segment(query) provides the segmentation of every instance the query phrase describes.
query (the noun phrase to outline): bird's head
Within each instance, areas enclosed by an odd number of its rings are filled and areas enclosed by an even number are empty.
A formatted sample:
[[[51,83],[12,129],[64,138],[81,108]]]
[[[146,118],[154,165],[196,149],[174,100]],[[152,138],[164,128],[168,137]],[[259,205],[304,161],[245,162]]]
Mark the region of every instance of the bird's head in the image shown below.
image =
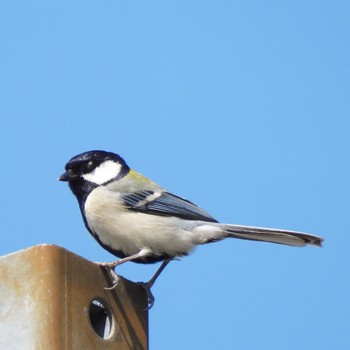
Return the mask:
[[[67,181],[72,186],[88,182],[94,186],[104,185],[127,174],[130,169],[123,159],[118,155],[114,153],[98,150],[94,150],[79,154],[70,159],[65,166],[65,172],[59,178],[60,181]]]

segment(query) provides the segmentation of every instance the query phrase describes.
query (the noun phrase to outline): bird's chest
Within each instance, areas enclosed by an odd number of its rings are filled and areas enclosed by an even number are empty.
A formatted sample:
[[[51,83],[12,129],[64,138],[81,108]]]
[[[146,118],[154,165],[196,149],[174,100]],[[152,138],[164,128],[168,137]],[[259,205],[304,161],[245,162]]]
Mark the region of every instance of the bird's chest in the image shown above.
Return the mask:
[[[132,226],[132,213],[125,209],[118,195],[110,192],[101,187],[91,192],[91,193],[87,198],[84,207],[84,213],[88,227],[97,237],[103,244],[115,250],[120,250],[129,254],[133,254],[139,250],[138,237],[138,232]]]
[[[143,249],[147,249],[156,255],[174,256],[187,254],[192,249],[194,244],[192,232],[188,231],[181,227],[180,219],[172,217],[154,215],[128,210],[124,205],[117,193],[114,193],[101,187],[94,190],[88,197],[85,203],[84,210],[87,224],[89,228],[103,245],[115,251],[122,251],[125,257],[137,253]]]

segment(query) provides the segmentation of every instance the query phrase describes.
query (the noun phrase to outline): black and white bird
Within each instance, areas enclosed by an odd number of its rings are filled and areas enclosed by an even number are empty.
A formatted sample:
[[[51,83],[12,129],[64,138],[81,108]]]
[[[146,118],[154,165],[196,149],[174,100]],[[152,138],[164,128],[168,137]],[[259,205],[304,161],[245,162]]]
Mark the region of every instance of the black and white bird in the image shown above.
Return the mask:
[[[77,198],[85,225],[88,230],[102,247],[121,259],[113,262],[101,264],[113,273],[116,266],[128,261],[140,263],[152,263],[163,261],[163,263],[151,280],[144,285],[149,292],[150,304],[153,300],[150,289],[156,279],[170,260],[189,254],[196,246],[229,238],[236,238],[248,240],[268,242],[300,247],[307,244],[321,246],[323,239],[317,236],[300,232],[220,223],[205,211],[189,201],[170,193],[154,182],[130,168],[119,155],[109,152],[98,150],[93,150],[78,155],[69,160],[65,167],[66,172],[59,177],[59,181],[68,181],[71,190]],[[113,274],[116,283],[118,278]]]

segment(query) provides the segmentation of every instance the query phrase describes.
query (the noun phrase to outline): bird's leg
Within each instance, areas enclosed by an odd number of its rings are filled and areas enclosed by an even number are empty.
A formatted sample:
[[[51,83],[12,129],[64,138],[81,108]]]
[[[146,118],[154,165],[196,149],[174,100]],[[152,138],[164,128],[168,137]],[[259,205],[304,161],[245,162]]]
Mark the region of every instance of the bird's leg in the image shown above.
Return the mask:
[[[111,287],[105,287],[106,290],[111,290],[115,288],[117,286],[119,278],[115,271],[116,266],[120,265],[126,262],[136,260],[136,259],[144,257],[148,255],[148,251],[146,250],[141,250],[141,251],[137,253],[132,255],[112,262],[98,263],[99,265],[108,271],[112,275],[113,283]]]
[[[147,311],[151,309],[154,303],[155,299],[151,291],[151,289],[157,279],[161,273],[172,259],[166,259],[168,260],[164,260],[161,265],[151,279],[147,282],[137,282],[145,289],[147,296],[148,300],[148,304]]]
[[[113,281],[112,287],[105,287],[106,290],[111,290],[115,288],[118,284],[119,278],[115,271],[116,266],[120,265],[126,262],[131,261],[147,256],[150,252],[147,250],[142,250],[137,253],[127,257],[111,262],[101,263],[97,263],[102,267],[106,269],[111,274]],[[147,310],[151,309],[154,303],[155,299],[151,291],[151,289],[157,279],[161,273],[172,259],[168,259],[163,261],[161,265],[156,272],[148,282],[138,282],[138,284],[142,286],[145,290],[147,295],[148,303]]]
[[[161,273],[172,259],[166,259],[168,260],[164,260],[161,265],[151,279],[146,283],[149,288],[153,288],[152,287]]]

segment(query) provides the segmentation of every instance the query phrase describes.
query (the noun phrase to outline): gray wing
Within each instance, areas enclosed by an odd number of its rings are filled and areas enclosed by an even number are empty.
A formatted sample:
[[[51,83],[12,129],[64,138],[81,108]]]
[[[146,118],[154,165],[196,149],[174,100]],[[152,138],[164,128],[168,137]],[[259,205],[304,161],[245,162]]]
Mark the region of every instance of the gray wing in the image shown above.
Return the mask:
[[[161,194],[151,191],[142,191],[137,193],[130,193],[126,194],[122,197],[126,206],[131,210],[158,215],[175,216],[183,219],[192,220],[198,220],[210,222],[218,222],[211,215],[191,202],[168,192],[162,192]]]

